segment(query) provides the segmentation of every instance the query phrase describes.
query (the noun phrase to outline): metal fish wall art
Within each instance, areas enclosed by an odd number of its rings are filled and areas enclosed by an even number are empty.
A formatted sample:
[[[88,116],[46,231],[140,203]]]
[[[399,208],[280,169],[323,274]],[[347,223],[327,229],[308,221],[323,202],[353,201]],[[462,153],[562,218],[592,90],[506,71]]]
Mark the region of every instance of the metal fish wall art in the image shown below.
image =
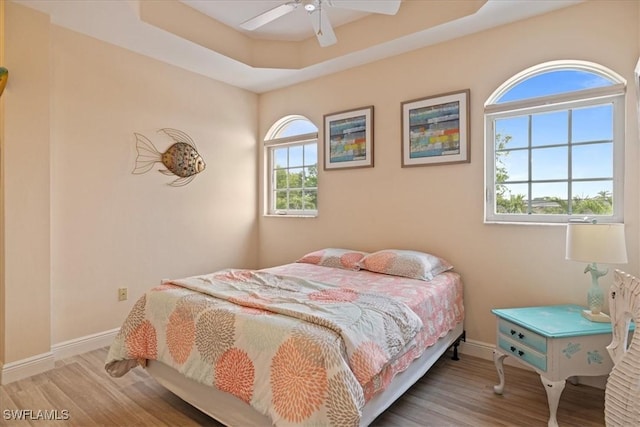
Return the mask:
[[[147,172],[152,169],[155,163],[161,163],[167,168],[158,171],[168,176],[175,175],[179,177],[167,185],[177,187],[184,186],[192,181],[198,173],[202,172],[206,167],[204,160],[198,152],[194,141],[185,133],[175,129],[165,128],[158,130],[171,138],[175,142],[163,153],[159,152],[151,141],[143,135],[135,133],[137,155],[135,167],[132,174],[142,174]]]
[[[4,67],[0,67],[0,97],[4,91],[6,85],[8,80],[9,74],[8,70]]]

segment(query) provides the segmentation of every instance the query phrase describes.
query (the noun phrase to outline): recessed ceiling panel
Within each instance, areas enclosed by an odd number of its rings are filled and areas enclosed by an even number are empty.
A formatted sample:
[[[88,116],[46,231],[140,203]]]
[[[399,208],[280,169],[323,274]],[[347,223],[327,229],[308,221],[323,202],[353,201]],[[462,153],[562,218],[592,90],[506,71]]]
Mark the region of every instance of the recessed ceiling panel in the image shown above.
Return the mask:
[[[247,31],[240,28],[240,24],[267,11],[275,8],[282,4],[292,2],[285,0],[179,0],[183,3],[229,26],[254,38],[274,40],[300,41],[314,36],[314,31],[308,13],[301,4],[291,12],[253,31]],[[334,28],[369,15],[368,13],[323,5]]]

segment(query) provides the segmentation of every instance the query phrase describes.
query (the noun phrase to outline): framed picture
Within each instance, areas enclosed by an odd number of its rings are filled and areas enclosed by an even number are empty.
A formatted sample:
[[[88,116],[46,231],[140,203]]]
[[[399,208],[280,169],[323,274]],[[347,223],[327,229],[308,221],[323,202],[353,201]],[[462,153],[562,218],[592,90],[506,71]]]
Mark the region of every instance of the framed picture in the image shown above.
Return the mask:
[[[358,109],[329,114],[324,116],[324,170],[348,168],[373,167],[373,122],[374,106],[369,106]]]
[[[448,93],[401,103],[402,116],[402,167],[445,164],[470,162],[469,117],[469,100],[470,90]]]

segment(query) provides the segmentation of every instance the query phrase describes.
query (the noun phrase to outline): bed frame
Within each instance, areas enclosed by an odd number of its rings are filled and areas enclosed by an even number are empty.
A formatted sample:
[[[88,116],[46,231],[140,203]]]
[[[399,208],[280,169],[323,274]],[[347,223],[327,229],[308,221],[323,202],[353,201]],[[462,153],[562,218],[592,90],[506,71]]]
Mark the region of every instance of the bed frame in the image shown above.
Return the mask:
[[[186,377],[162,362],[150,360],[147,365],[147,370],[160,384],[179,397],[221,423],[228,426],[265,426],[272,425],[271,420],[231,394],[220,391],[213,387],[202,384]],[[425,374],[448,349],[453,346],[453,360],[458,360],[458,344],[466,339],[462,321],[456,327],[430,347],[404,371],[397,374],[386,389],[372,397],[363,408],[360,426],[367,426],[371,423]]]

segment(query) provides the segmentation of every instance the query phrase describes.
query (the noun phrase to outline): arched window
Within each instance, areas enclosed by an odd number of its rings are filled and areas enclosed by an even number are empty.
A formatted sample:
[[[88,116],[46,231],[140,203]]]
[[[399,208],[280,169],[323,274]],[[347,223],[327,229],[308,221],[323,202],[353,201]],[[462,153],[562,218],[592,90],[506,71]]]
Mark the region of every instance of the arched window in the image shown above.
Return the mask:
[[[617,74],[597,64],[580,61],[553,61],[530,68],[511,78],[495,91],[485,105],[486,200],[485,205],[485,222],[566,222],[571,219],[588,217],[603,222],[620,222],[623,218],[625,80]]]
[[[266,176],[268,194],[266,198],[266,211],[267,215],[313,216],[317,215],[318,187],[317,183],[318,171],[318,129],[313,123],[303,116],[293,115],[282,118],[271,127],[264,142],[267,178]]]

